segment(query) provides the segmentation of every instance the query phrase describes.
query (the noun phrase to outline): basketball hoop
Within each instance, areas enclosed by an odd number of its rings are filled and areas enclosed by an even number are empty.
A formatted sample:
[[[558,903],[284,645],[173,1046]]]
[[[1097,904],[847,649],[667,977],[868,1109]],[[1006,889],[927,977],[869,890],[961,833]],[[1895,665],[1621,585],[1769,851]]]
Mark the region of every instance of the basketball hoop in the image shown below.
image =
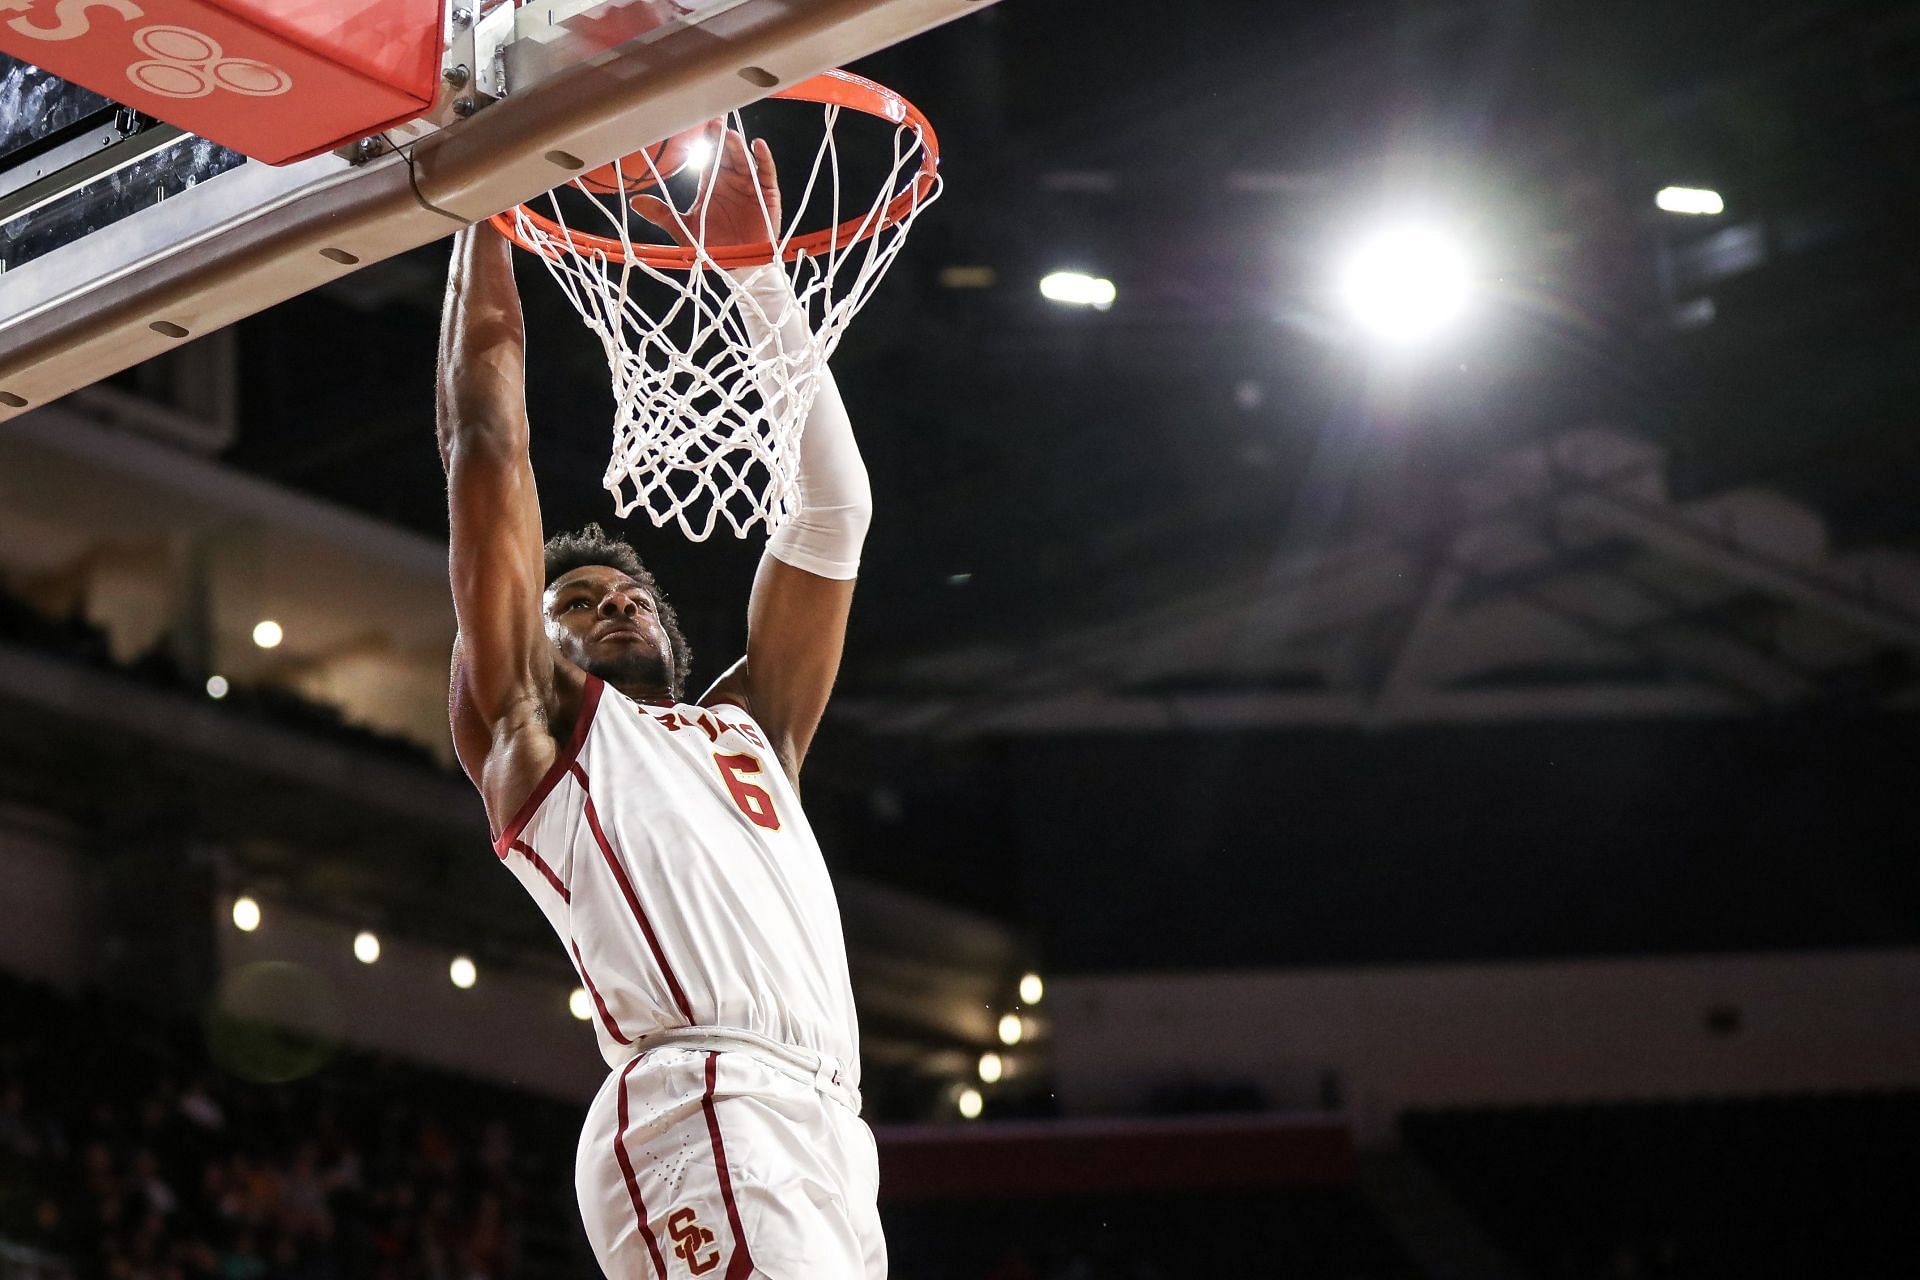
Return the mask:
[[[546,212],[522,204],[491,219],[496,228],[542,260],[607,354],[616,404],[612,456],[604,480],[621,518],[640,508],[658,528],[675,521],[690,539],[704,540],[723,518],[741,538],[757,523],[772,532],[797,514],[798,444],[822,374],[846,327],[897,255],[914,220],[940,193],[937,138],[925,117],[904,98],[877,83],[836,69],[769,96],[824,108],[824,132],[783,227],[762,201],[763,240],[714,247],[706,244],[706,202],[678,215],[685,246],[635,237],[652,226],[629,208],[633,197],[663,189],[682,168],[701,169],[701,149],[729,127],[746,133],[736,112],[605,165],[548,194]],[[879,171],[878,193],[862,213],[842,217],[842,146],[835,132],[847,112],[891,128],[892,144],[867,149]],[[827,224],[802,235],[798,228],[809,219]],[[609,233],[584,229],[598,219]]]

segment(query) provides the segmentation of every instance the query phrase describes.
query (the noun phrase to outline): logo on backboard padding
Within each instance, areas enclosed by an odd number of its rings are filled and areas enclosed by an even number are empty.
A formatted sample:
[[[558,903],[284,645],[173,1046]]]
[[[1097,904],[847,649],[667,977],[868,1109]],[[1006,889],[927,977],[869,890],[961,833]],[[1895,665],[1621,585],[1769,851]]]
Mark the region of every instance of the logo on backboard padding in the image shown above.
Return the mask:
[[[163,24],[143,26],[132,35],[134,45],[149,57],[127,66],[128,78],[140,88],[160,96],[182,99],[202,98],[221,88],[245,96],[276,96],[288,93],[294,80],[285,70],[254,59],[227,56],[217,39],[188,27]],[[51,25],[32,17],[15,17],[5,24],[16,33],[41,41],[62,42],[80,39],[93,31],[88,9],[110,9],[129,22],[145,17],[145,11],[133,0],[53,0]],[[0,12],[30,12],[37,6],[46,8],[45,0],[0,0]]]
[[[127,76],[144,90],[161,96],[186,99],[204,97],[221,88],[244,96],[279,96],[292,88],[292,78],[281,69],[253,59],[227,57],[219,43],[206,34],[181,26],[157,25],[141,28],[133,37],[135,45],[150,58],[128,66]]]
[[[668,1232],[674,1243],[673,1252],[685,1263],[690,1274],[698,1276],[713,1270],[720,1262],[720,1253],[718,1248],[702,1257],[700,1251],[715,1243],[714,1233],[698,1224],[696,1212],[691,1208],[681,1208],[670,1215],[667,1221]]]

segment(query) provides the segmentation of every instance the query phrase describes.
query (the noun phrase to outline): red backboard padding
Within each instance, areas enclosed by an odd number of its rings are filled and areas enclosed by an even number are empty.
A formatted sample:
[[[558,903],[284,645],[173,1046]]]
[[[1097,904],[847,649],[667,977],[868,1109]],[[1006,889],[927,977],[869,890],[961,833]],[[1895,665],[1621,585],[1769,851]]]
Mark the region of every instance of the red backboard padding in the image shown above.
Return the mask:
[[[0,0],[0,49],[75,83],[259,160],[279,165],[321,152],[421,114],[432,105],[439,86],[443,0]]]

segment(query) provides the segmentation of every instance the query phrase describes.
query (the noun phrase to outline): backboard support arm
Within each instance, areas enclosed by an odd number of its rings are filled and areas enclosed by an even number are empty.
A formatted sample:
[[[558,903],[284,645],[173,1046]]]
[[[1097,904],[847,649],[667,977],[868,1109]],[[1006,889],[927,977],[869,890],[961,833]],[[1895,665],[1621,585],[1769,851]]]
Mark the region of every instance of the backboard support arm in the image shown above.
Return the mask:
[[[364,266],[431,242],[655,140],[765,97],[769,93],[984,7],[993,0],[750,0],[705,7],[694,20],[649,26],[640,21],[658,0],[609,5],[528,6],[517,18],[515,40],[503,50],[506,98],[388,153],[360,161],[329,154],[283,168],[246,164],[0,276],[0,421]]]

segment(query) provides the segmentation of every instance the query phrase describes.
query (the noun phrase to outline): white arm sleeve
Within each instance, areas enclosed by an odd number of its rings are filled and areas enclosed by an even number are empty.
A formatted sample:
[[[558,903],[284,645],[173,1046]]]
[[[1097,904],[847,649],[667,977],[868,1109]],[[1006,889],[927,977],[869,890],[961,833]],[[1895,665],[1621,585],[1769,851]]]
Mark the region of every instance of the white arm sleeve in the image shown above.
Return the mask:
[[[800,508],[796,516],[768,538],[767,553],[790,565],[828,579],[847,580],[857,577],[860,552],[871,517],[871,494],[868,476],[853,435],[851,424],[831,371],[822,363],[817,372],[817,385],[801,439],[798,473]],[[772,265],[729,271],[753,297],[772,324],[771,329],[750,305],[742,308],[759,365],[782,360],[790,364],[808,340],[807,320],[781,267]],[[762,375],[759,386],[771,409],[777,410],[783,382]]]

